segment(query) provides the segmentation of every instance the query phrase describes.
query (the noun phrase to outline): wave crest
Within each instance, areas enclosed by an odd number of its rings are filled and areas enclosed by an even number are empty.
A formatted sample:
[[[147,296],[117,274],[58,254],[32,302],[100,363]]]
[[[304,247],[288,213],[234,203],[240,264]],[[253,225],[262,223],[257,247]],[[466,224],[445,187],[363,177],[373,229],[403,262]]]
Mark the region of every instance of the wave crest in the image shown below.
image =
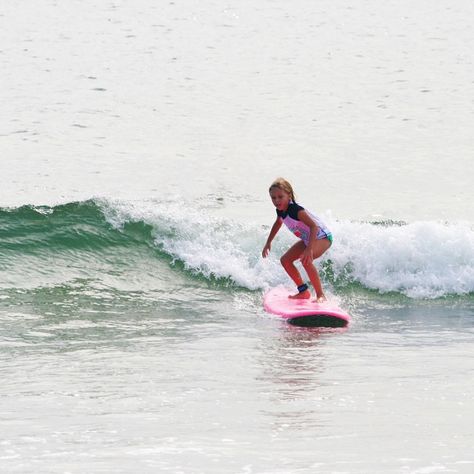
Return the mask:
[[[172,262],[181,262],[186,271],[254,290],[289,282],[279,263],[278,258],[295,239],[283,229],[275,240],[270,258],[262,259],[260,253],[268,233],[268,227],[255,223],[235,222],[177,202],[133,202],[92,200],[51,207],[24,206],[12,209],[0,209],[0,267],[6,276],[1,283],[18,284],[19,278],[31,277],[37,286],[55,283],[58,278],[72,278],[63,268],[80,268],[80,276],[100,279],[105,261],[109,272],[118,275],[127,265],[145,269],[151,258],[165,257]],[[326,282],[336,285],[339,291],[354,283],[381,292],[398,292],[413,298],[433,298],[454,294],[460,295],[474,293],[474,231],[470,223],[415,222],[407,224],[402,222],[364,223],[326,219],[334,235],[334,245],[319,264]]]

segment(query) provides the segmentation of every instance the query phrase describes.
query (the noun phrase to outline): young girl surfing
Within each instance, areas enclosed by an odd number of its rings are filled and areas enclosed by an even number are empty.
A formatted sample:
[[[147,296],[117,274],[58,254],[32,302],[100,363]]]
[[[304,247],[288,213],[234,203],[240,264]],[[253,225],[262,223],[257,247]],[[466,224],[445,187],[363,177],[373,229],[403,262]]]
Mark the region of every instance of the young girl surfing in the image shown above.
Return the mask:
[[[320,257],[328,250],[332,243],[332,234],[319,217],[314,215],[295,202],[295,197],[292,187],[289,182],[282,178],[278,178],[272,184],[269,189],[271,199],[276,208],[277,217],[274,223],[262,252],[262,256],[266,258],[271,248],[271,243],[283,224],[300,239],[280,259],[282,265],[297,287],[298,293],[289,297],[294,299],[301,298],[305,299],[311,296],[308,286],[303,280],[300,273],[294,264],[295,260],[300,260],[315,290],[317,302],[325,302],[326,298],[322,289],[320,278],[317,270],[312,261]]]

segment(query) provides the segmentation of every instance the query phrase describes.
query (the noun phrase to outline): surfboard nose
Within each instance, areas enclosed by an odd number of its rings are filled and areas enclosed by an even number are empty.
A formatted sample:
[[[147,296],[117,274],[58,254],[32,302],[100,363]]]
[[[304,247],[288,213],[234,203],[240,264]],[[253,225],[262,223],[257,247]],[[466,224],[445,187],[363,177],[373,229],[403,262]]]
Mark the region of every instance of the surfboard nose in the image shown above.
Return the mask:
[[[283,318],[287,319],[290,324],[302,327],[326,327],[337,328],[346,327],[349,323],[351,319],[349,314],[337,306],[329,302],[317,303],[309,299],[292,299],[287,297],[292,293],[284,287],[280,286],[270,290],[264,295],[263,304],[266,311],[270,313],[278,315]]]

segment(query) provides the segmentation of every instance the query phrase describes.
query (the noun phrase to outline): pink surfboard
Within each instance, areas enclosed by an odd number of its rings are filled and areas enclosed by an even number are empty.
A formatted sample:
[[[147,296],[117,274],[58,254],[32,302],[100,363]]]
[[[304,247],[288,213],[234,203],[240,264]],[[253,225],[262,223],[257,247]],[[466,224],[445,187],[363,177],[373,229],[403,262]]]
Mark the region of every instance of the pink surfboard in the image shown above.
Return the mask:
[[[264,307],[267,312],[278,315],[286,319],[292,324],[300,326],[327,327],[344,327],[348,325],[351,319],[349,314],[331,302],[319,303],[314,302],[313,298],[309,299],[291,299],[287,297],[295,292],[287,289],[282,286],[278,286],[268,291],[264,296]]]

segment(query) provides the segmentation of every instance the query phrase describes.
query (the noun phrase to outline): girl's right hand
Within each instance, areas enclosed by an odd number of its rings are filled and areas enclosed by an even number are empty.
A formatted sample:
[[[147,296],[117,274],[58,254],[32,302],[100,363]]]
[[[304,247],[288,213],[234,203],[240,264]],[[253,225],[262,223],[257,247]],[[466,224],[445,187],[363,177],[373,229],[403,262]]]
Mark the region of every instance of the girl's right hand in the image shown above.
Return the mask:
[[[267,257],[269,252],[270,252],[271,248],[271,244],[269,243],[267,243],[264,248],[262,252],[262,257],[265,258]]]

